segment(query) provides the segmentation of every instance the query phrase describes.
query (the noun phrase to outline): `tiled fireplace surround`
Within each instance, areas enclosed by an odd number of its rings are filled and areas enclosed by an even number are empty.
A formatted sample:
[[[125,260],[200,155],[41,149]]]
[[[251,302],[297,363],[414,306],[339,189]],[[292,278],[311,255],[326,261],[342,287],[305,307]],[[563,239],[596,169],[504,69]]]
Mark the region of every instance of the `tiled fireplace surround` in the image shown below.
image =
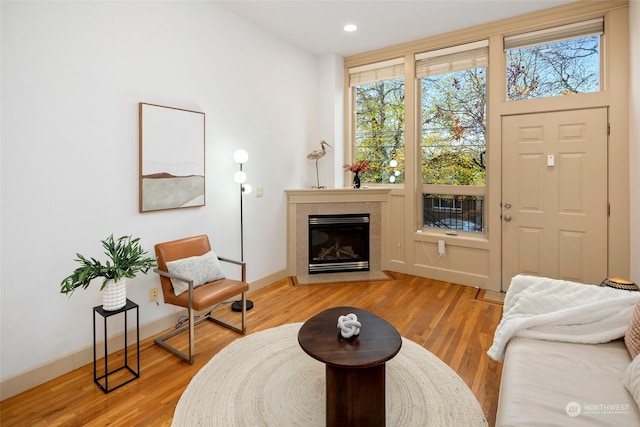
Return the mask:
[[[291,276],[295,276],[301,279],[308,278],[309,251],[308,246],[308,221],[309,215],[324,214],[337,214],[368,213],[370,217],[370,271],[378,271],[382,270],[382,232],[383,216],[387,208],[390,190],[386,189],[353,189],[345,188],[342,189],[286,190],[287,198],[287,268]]]

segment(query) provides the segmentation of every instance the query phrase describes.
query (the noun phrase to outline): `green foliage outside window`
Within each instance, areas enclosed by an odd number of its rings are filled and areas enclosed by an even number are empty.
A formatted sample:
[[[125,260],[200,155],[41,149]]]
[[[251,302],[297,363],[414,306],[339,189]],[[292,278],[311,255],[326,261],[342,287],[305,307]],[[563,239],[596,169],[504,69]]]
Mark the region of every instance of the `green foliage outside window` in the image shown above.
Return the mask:
[[[469,185],[484,185],[486,174],[485,154],[486,150],[485,138],[486,130],[486,67],[479,67],[422,78],[422,183],[429,184]]]
[[[470,185],[479,186],[486,185],[486,67],[478,67],[422,78],[421,120],[422,182],[428,184]],[[596,35],[509,50],[506,54],[507,66],[507,92],[509,100],[515,100],[598,91],[600,78],[600,37]],[[365,183],[404,183],[404,170],[405,150],[404,131],[405,119],[404,96],[404,79],[396,78],[355,86],[355,161],[368,160],[372,169],[361,178]]]
[[[405,142],[404,137],[405,116],[404,97],[404,78],[399,78],[364,84],[355,87],[355,111],[356,115],[355,126],[355,161],[368,160],[372,169],[361,177],[362,182],[375,183],[404,183]]]
[[[421,129],[420,141],[422,184],[473,186],[486,186],[486,108],[487,66],[471,68],[427,76],[420,79],[421,90],[420,109]],[[507,100],[517,100],[600,91],[600,36],[585,37],[508,50],[506,54]],[[405,104],[405,87],[403,77],[358,85],[353,88],[355,100],[355,161],[368,160],[372,169],[360,178],[368,183],[405,183]],[[425,226],[455,228],[465,231],[482,231],[484,227],[483,196],[467,196],[463,195],[424,195],[423,217]],[[446,204],[466,200],[454,209]]]

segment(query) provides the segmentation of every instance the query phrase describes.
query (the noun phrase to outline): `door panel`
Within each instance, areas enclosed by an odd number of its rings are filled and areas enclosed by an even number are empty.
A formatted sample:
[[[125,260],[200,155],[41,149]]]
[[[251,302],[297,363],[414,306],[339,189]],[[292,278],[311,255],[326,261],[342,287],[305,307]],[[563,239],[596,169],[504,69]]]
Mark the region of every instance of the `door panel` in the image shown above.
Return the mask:
[[[504,117],[502,125],[503,141],[502,228],[502,272],[503,290],[507,289],[512,277],[520,273],[590,283],[600,283],[607,275],[607,110],[603,108]]]

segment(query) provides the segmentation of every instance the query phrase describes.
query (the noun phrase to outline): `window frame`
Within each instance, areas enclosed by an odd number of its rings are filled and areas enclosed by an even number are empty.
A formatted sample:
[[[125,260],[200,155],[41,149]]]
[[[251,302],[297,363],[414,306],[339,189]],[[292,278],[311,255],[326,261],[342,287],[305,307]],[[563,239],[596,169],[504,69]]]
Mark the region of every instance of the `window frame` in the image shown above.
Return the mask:
[[[416,178],[420,184],[420,191],[417,203],[417,213],[421,229],[425,231],[450,234],[454,232],[470,233],[470,235],[486,235],[487,213],[486,208],[483,213],[483,226],[482,231],[453,230],[446,228],[425,226],[424,209],[424,196],[428,194],[440,194],[454,196],[482,196],[486,201],[488,191],[487,182],[489,165],[487,164],[485,171],[485,185],[428,184],[423,182],[422,171],[422,132],[421,119],[416,124],[416,162],[418,167],[416,171]],[[460,44],[415,54],[416,62],[422,58],[452,55],[460,57],[467,62],[471,61],[465,54],[473,52],[483,48],[486,49],[486,60],[473,61],[474,67],[463,67],[449,66],[455,71],[461,71],[484,65],[486,70],[485,95],[485,109],[488,110],[489,90],[488,82],[489,78],[489,39],[484,39],[475,42]],[[416,117],[422,117],[422,99],[423,93],[421,81],[423,77],[418,75],[414,68],[414,76],[416,80]],[[489,146],[487,131],[485,131],[485,150],[488,154]],[[488,114],[485,114],[485,130],[488,130]],[[433,73],[437,75],[445,73]]]
[[[354,158],[353,101],[352,91],[348,83],[348,68],[401,56],[405,58],[406,110],[405,145],[405,184],[370,184],[369,186],[381,186],[394,189],[391,194],[403,197],[403,209],[407,209],[405,220],[412,223],[411,228],[417,226],[420,231],[423,218],[422,209],[422,194],[435,192],[420,183],[420,162],[416,135],[419,131],[419,124],[416,115],[417,94],[415,70],[412,64],[416,53],[449,47],[483,39],[489,40],[490,65],[487,69],[487,102],[486,155],[487,163],[485,187],[465,188],[456,186],[454,193],[462,195],[480,191],[485,199],[485,212],[484,235],[459,236],[475,247],[480,241],[493,247],[497,244],[490,241],[491,228],[498,231],[500,222],[494,214],[499,208],[488,202],[498,199],[500,194],[499,175],[502,168],[500,161],[500,118],[506,114],[547,111],[542,102],[551,102],[551,109],[573,108],[583,105],[583,101],[576,103],[579,97],[589,105],[609,104],[607,94],[611,89],[607,69],[610,42],[607,34],[602,35],[600,47],[601,51],[600,92],[579,94],[574,97],[553,101],[528,100],[508,107],[506,101],[506,87],[503,72],[506,57],[503,47],[504,38],[521,33],[523,27],[533,31],[547,28],[550,21],[537,17],[510,20],[497,25],[455,32],[450,35],[430,37],[375,51],[344,57],[344,134],[345,138],[344,155],[345,162]],[[617,9],[610,7],[588,7],[576,5],[555,15],[554,25],[569,25],[576,22],[604,17],[604,23],[618,22]],[[350,173],[345,171],[345,183],[349,182]],[[614,29],[611,34],[615,36],[620,32]],[[612,22],[612,13],[616,14]]]
[[[555,98],[562,97],[558,95],[530,97],[520,99],[509,99],[508,72],[508,52],[512,50],[530,48],[537,46],[545,45],[594,36],[599,36],[598,45],[599,49],[598,58],[598,90],[591,92],[579,92],[573,95],[578,95],[594,93],[599,93],[605,91],[604,82],[604,59],[605,55],[604,48],[605,43],[603,39],[605,34],[604,18],[603,16],[595,18],[571,22],[567,24],[540,29],[523,33],[519,33],[503,36],[503,48],[504,68],[502,71],[505,81],[503,100],[509,103],[522,102],[530,100]]]
[[[403,55],[399,57],[373,62],[363,65],[346,68],[346,87],[348,88],[349,108],[349,149],[345,156],[345,163],[352,164],[358,161],[356,154],[358,149],[356,141],[357,123],[356,87],[360,85],[399,78],[403,78],[404,92],[406,97],[406,86],[407,78],[405,70],[405,59]],[[404,188],[404,183],[407,178],[406,173],[406,166],[404,163],[401,168],[404,175],[402,182],[396,183],[391,181],[387,182],[376,182],[366,181],[361,177],[361,182],[369,186],[400,188]],[[406,150],[407,146],[406,133],[406,108],[403,132],[402,136],[403,140],[404,161],[406,162]],[[345,182],[352,183],[354,174],[344,169],[345,177]]]

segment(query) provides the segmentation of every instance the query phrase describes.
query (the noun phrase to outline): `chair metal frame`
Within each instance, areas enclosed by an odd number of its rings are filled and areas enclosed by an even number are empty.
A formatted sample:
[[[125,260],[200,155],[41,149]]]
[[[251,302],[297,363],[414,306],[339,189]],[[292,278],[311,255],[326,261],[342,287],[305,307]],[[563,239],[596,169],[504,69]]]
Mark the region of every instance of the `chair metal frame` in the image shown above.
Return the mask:
[[[195,326],[203,322],[208,321],[221,325],[244,335],[246,332],[246,291],[241,293],[242,315],[242,323],[241,327],[215,317],[208,313],[195,321],[195,310],[193,307],[195,290],[192,279],[174,274],[173,274],[155,267],[154,271],[160,275],[172,279],[179,280],[188,284],[189,288],[188,308],[188,325],[180,327],[162,336],[155,338],[154,342],[158,345],[189,364],[193,364],[195,356]],[[189,331],[189,353],[188,355],[167,343],[167,340],[187,330]],[[246,263],[244,262],[218,256],[218,260],[241,266],[241,281],[246,283]]]

